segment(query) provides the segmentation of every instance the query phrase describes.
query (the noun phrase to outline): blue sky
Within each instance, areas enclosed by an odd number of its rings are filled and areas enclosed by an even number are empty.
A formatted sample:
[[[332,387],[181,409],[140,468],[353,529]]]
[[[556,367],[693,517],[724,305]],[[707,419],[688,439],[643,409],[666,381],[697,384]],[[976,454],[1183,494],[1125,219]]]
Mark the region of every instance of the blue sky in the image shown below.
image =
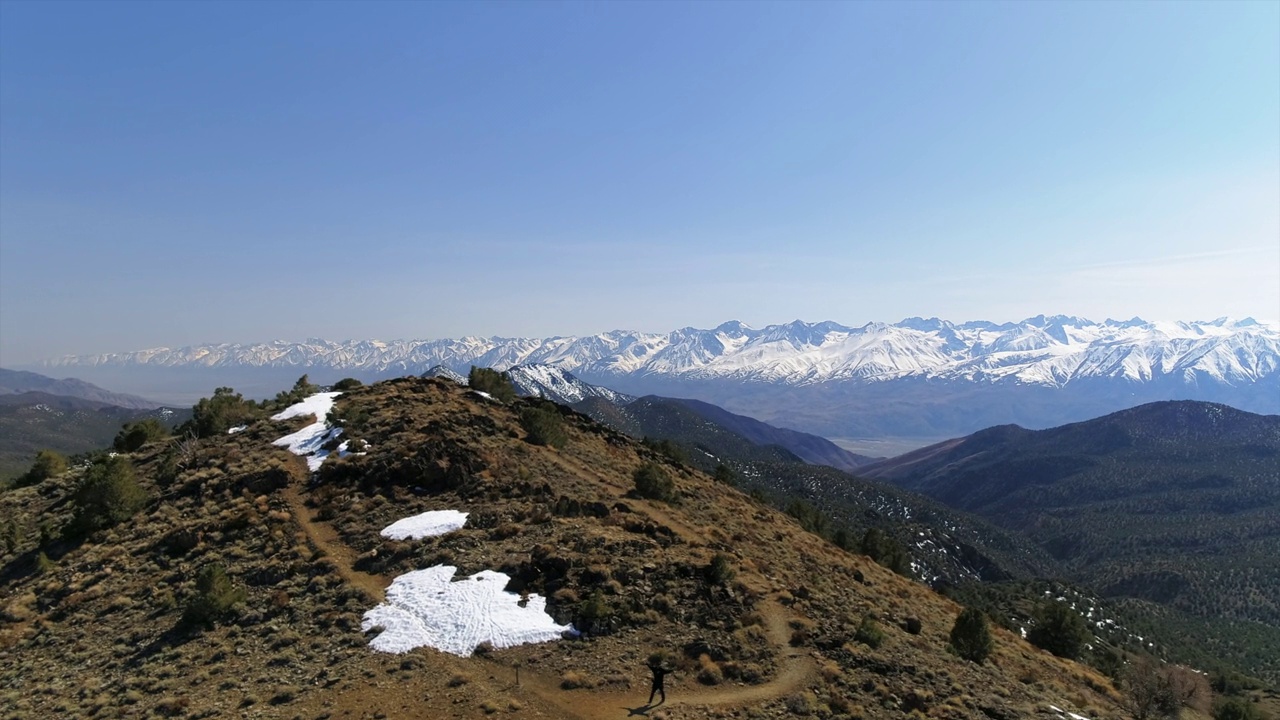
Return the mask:
[[[1042,313],[1147,319],[1280,318],[1280,3],[419,3],[28,3],[0,2],[0,364],[13,365],[49,355],[258,340],[585,334],[617,328],[658,331],[738,319],[756,326],[798,318],[859,324],[917,315],[1005,321]]]

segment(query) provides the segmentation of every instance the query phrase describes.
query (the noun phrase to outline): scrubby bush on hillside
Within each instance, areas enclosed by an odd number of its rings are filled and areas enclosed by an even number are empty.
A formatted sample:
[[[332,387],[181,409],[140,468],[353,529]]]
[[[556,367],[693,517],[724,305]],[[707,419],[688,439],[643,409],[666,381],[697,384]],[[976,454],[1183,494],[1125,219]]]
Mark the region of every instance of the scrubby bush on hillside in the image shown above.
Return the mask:
[[[738,479],[737,474],[725,464],[722,463],[717,465],[714,471],[714,479],[719,482],[732,486],[736,486]]]
[[[486,393],[495,399],[507,403],[513,402],[517,397],[509,375],[504,372],[499,372],[490,368],[483,368],[472,366],[468,378],[468,384],[474,390]]]
[[[203,567],[197,576],[195,592],[188,602],[183,615],[183,620],[186,624],[207,627],[211,627],[224,618],[231,614],[235,607],[246,599],[246,593],[244,589],[234,584],[220,565],[210,564]]]
[[[862,620],[854,636],[855,640],[864,644],[873,649],[877,648],[883,643],[884,637],[883,632],[874,618],[869,615],[865,615]]]
[[[950,633],[950,644],[959,657],[981,664],[990,654],[994,648],[994,644],[985,614],[976,608],[965,608],[958,617]]]
[[[331,387],[336,391],[346,392],[363,386],[363,382],[358,379],[349,377],[340,380]]]
[[[86,472],[72,498],[76,511],[69,529],[72,534],[82,534],[113,526],[133,516],[145,505],[148,499],[147,494],[137,482],[132,465],[125,456],[113,456],[92,465]]]
[[[169,433],[168,429],[155,418],[145,418],[135,422],[125,423],[113,441],[113,449],[118,452],[134,452],[147,443],[167,437]]]
[[[567,438],[562,417],[553,404],[547,403],[522,408],[520,412],[521,425],[528,434],[527,438],[530,443],[558,448],[562,448],[566,444]]]
[[[289,406],[297,403],[309,396],[319,392],[319,387],[311,383],[309,379],[309,375],[303,374],[295,383],[291,390],[279,392],[273,401],[274,405],[277,409],[283,409]]]
[[[1257,707],[1247,699],[1241,698],[1228,698],[1218,703],[1213,710],[1213,720],[1265,720],[1265,717]]]
[[[1059,657],[1078,660],[1092,636],[1082,616],[1064,603],[1053,601],[1046,601],[1039,606],[1034,615],[1034,625],[1027,635],[1027,639],[1033,644]]]
[[[642,444],[651,449],[663,455],[674,462],[681,464],[689,464],[689,458],[688,453],[679,445],[668,439],[658,439],[647,437],[642,439]]]
[[[736,576],[736,571],[732,565],[730,557],[724,553],[716,553],[704,571],[707,581],[712,585],[726,585]]]
[[[246,400],[231,387],[218,387],[212,397],[200,399],[192,409],[192,418],[179,429],[180,433],[202,438],[225,434],[230,428],[247,423],[262,415],[262,409],[252,401]]]
[[[909,554],[903,546],[878,528],[870,528],[865,533],[860,544],[860,551],[882,566],[900,575],[910,577],[910,567],[911,559]]]
[[[30,469],[15,481],[15,487],[22,487],[36,484],[50,478],[61,474],[68,469],[68,461],[64,456],[52,450],[45,449],[37,452],[34,462]]]
[[[642,497],[670,502],[675,498],[675,487],[674,482],[662,466],[652,462],[645,462],[633,472],[636,494]]]

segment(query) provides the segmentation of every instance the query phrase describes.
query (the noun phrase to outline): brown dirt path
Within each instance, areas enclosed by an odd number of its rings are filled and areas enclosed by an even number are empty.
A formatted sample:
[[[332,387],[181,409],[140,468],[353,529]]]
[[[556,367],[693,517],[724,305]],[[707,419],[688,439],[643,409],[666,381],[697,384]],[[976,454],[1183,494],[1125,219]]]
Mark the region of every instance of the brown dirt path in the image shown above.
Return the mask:
[[[780,665],[774,678],[764,684],[679,687],[669,688],[667,702],[655,707],[645,706],[647,683],[634,690],[602,692],[590,690],[563,690],[558,679],[526,668],[521,673],[520,688],[557,709],[566,720],[596,720],[604,718],[642,716],[669,707],[733,706],[759,702],[785,696],[804,687],[816,674],[816,664],[812,658],[790,646],[789,613],[776,603],[768,603],[761,607],[768,637],[779,653]],[[313,548],[333,560],[339,575],[347,582],[363,591],[372,602],[381,602],[390,583],[389,577],[361,572],[353,567],[358,555],[343,542],[330,524],[314,518],[312,510],[306,506],[301,489],[290,485],[282,492],[286,501]],[[683,526],[685,532],[697,532],[692,528]],[[672,519],[658,516],[659,521]]]
[[[370,574],[354,569],[357,554],[341,541],[335,529],[327,523],[313,519],[311,509],[306,506],[299,490],[296,486],[290,485],[282,492],[292,513],[307,536],[314,550],[321,551],[329,558],[333,560],[339,575],[351,585],[363,591],[373,602],[380,603],[385,599],[385,591],[391,582],[383,576]]]

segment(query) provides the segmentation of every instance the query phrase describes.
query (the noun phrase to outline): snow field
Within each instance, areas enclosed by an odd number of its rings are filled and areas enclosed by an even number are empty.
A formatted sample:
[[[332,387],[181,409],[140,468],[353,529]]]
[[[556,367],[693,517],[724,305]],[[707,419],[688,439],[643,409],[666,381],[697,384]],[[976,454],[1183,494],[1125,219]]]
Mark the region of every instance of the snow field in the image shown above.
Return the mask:
[[[383,630],[369,644],[374,650],[398,654],[426,645],[462,657],[469,657],[478,645],[487,642],[500,649],[523,644],[553,641],[576,632],[571,625],[559,625],[545,612],[546,598],[531,594],[523,605],[519,595],[503,590],[511,579],[505,573],[486,570],[455,582],[456,567],[443,565],[407,573],[396,578],[386,592],[386,602],[365,613],[362,623],[362,631]]]

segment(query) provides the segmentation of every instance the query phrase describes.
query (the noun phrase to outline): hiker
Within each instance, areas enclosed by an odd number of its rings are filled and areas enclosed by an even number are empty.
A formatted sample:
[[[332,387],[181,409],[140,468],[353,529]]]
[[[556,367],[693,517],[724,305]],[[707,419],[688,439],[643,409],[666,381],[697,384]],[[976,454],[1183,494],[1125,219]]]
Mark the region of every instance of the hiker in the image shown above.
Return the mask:
[[[660,694],[661,698],[659,704],[665,703],[664,678],[668,671],[664,666],[662,658],[651,657],[648,664],[648,667],[652,673],[652,685],[651,694],[648,701],[649,706],[653,704],[653,699],[655,694]]]

